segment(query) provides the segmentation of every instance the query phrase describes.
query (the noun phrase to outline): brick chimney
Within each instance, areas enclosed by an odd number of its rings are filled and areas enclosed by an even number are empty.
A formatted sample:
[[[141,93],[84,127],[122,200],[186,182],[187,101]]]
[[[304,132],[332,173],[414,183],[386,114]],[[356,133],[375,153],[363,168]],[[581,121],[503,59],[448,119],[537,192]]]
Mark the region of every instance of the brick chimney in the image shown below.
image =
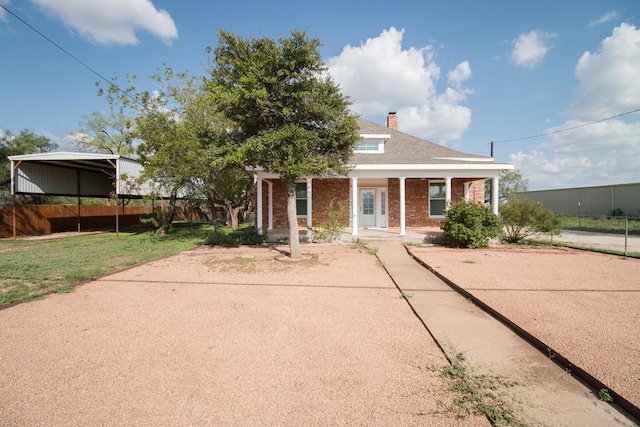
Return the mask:
[[[398,130],[398,117],[396,113],[397,112],[389,112],[387,118],[387,127],[392,128],[390,129]]]

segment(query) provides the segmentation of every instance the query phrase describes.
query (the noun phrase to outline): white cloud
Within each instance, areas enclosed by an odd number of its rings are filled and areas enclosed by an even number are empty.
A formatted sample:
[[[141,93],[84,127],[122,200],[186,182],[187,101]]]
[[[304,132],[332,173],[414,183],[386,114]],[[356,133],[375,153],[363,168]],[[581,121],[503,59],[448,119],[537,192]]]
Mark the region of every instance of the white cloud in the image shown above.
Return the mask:
[[[464,61],[459,64],[454,69],[449,71],[448,76],[448,82],[454,86],[459,87],[462,83],[470,78],[472,74],[470,66],[468,61]]]
[[[178,32],[173,20],[167,11],[163,9],[157,10],[150,0],[111,0],[107,2],[102,0],[30,0],[49,15],[62,21],[68,28],[94,43],[99,44],[138,44],[138,39],[136,35],[136,30],[144,30],[160,38],[167,44],[178,38]]]
[[[459,105],[472,90],[460,87],[462,83],[471,77],[471,68],[466,60],[448,72],[448,80],[452,86],[439,93],[436,87],[442,71],[435,61],[434,47],[428,45],[423,47],[403,49],[402,44],[404,31],[393,28],[384,31],[377,37],[368,39],[359,46],[345,46],[341,54],[328,60],[329,71],[332,77],[340,86],[344,93],[350,96],[354,103],[353,107],[354,111],[363,115],[381,115],[391,111],[398,111],[400,130],[431,140],[458,139],[468,127],[471,121],[471,112],[469,108]]]
[[[419,136],[426,133],[431,136],[427,138],[438,141],[444,144],[446,140],[455,140],[460,139],[464,131],[468,128],[471,123],[471,109],[457,104],[466,97],[464,94],[449,87],[444,93],[434,98],[428,103],[417,106],[406,107],[399,109],[398,114],[401,119],[403,124],[402,130],[410,134]]]
[[[548,52],[553,46],[548,43],[550,39],[555,38],[557,34],[535,31],[535,30],[527,33],[523,33],[516,39],[512,41],[513,47],[511,58],[514,64],[521,67],[529,68],[533,68],[540,64]]]
[[[575,92],[572,114],[576,117],[588,120],[596,120],[628,111],[640,107],[640,41],[640,31],[632,25],[624,23],[614,29],[612,35],[603,40],[598,51],[593,53],[588,51],[584,53],[577,63],[575,70],[575,75],[579,82]]]
[[[598,152],[611,153],[618,150],[640,156],[640,122],[632,123],[616,120],[610,120],[592,124],[577,120],[569,120],[559,127],[549,129],[549,131],[566,128],[582,126],[572,130],[551,135],[550,140],[542,146],[553,148],[555,152],[564,154]]]
[[[533,189],[615,184],[629,182],[638,182],[638,159],[640,155],[640,112],[615,119],[593,122],[640,108],[640,56],[640,31],[630,24],[622,24],[613,30],[613,34],[603,40],[598,51],[584,53],[577,63],[575,73],[578,83],[574,92],[574,102],[569,111],[571,118],[561,125],[547,130],[549,132],[570,128],[575,129],[552,134],[542,143],[529,153],[520,151],[509,156],[530,182]]]
[[[529,153],[521,151],[509,154],[509,159],[530,183],[531,189],[541,189],[613,184],[638,181],[637,160],[640,156],[640,123],[627,123],[617,120],[613,120],[582,127],[577,129],[552,135],[548,140]],[[586,123],[572,120],[565,123],[558,128],[575,126]]]
[[[589,25],[592,26],[596,26],[603,23],[610,22],[616,20],[621,16],[620,12],[615,11],[611,11],[606,13],[599,18],[590,22]]]

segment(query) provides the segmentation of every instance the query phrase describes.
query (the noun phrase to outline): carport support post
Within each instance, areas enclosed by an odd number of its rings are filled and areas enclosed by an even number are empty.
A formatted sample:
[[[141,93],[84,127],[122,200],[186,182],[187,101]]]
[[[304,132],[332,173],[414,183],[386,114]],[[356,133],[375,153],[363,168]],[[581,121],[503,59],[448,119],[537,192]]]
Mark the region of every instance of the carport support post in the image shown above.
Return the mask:
[[[80,169],[76,170],[77,174],[77,230],[79,234],[81,231],[81,223],[80,219],[81,215],[81,209],[80,204],[81,206],[80,180]]]
[[[16,197],[14,193],[12,196],[13,206],[12,225],[13,232],[12,232],[14,241],[16,238]]]
[[[12,236],[15,241],[16,237],[16,207],[17,203],[15,191],[16,184],[15,175],[15,171],[21,163],[19,160],[16,164],[12,159],[11,164],[10,172],[11,184],[11,192],[13,205],[12,222]]]
[[[115,214],[115,218],[116,236],[118,240],[119,238],[119,221],[118,202],[118,196],[119,195],[115,194],[113,199],[114,199]]]

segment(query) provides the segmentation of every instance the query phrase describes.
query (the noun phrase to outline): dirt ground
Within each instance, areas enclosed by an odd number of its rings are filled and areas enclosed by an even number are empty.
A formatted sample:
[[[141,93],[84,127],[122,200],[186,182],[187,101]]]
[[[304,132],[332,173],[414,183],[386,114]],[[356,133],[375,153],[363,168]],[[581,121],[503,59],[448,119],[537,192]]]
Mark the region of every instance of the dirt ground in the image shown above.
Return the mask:
[[[573,250],[552,249],[544,250],[528,250],[420,248],[413,247],[411,252],[449,279],[465,289],[613,389],[635,405],[640,407],[640,260]]]
[[[69,294],[55,295],[0,311],[0,425],[21,426],[107,425],[112,426],[160,425],[183,426],[240,425],[421,425],[426,426],[489,425],[485,417],[460,421],[448,411],[454,396],[445,391],[437,368],[447,364],[441,351],[413,313],[376,258],[363,251],[341,247],[313,247],[314,256],[298,263],[276,260],[277,252],[266,249],[229,249],[201,248],[127,270],[82,285]]]

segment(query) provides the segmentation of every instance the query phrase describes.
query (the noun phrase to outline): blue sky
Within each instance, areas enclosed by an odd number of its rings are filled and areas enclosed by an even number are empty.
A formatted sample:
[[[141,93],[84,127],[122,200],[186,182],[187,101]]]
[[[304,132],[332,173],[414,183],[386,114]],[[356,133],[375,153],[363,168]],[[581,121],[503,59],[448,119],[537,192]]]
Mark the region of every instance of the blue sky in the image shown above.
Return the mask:
[[[105,77],[122,79],[126,73],[139,75],[141,88],[154,89],[148,77],[165,63],[180,71],[203,75],[209,60],[204,48],[216,45],[216,33],[222,29],[247,37],[287,37],[293,29],[303,30],[324,42],[321,51],[335,81],[352,100],[354,112],[382,124],[388,111],[398,111],[400,130],[467,153],[490,155],[489,142],[523,138],[576,126],[575,130],[510,142],[495,142],[494,151],[496,162],[513,162],[534,189],[640,182],[640,112],[586,126],[582,125],[640,108],[640,6],[639,0],[436,1],[352,2],[348,0],[316,2],[247,0],[240,2],[145,0],[0,0],[1,4]],[[96,76],[4,10],[0,10],[0,130],[16,133],[25,128],[50,138],[64,149],[73,149],[67,135],[79,128],[83,114],[109,109],[105,99],[96,96]]]

